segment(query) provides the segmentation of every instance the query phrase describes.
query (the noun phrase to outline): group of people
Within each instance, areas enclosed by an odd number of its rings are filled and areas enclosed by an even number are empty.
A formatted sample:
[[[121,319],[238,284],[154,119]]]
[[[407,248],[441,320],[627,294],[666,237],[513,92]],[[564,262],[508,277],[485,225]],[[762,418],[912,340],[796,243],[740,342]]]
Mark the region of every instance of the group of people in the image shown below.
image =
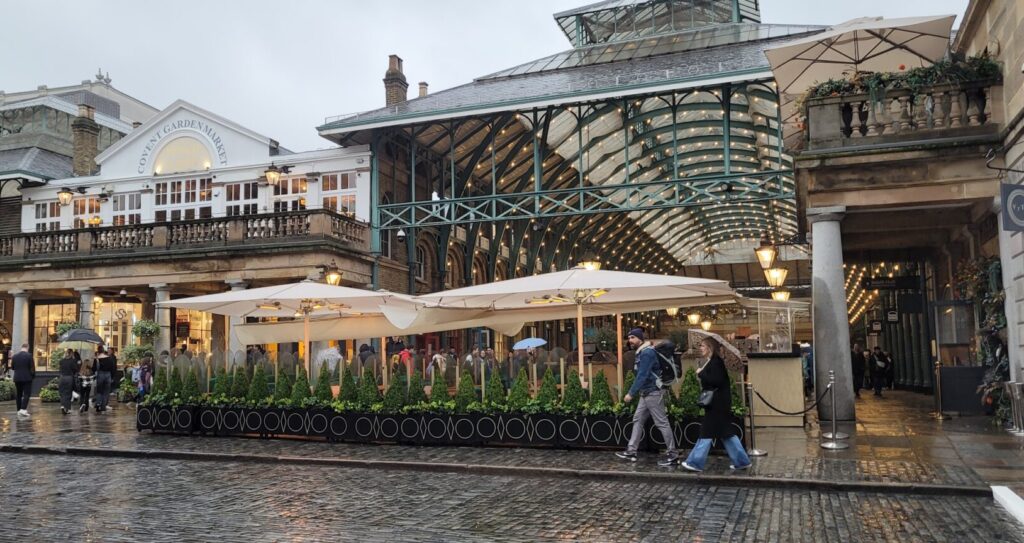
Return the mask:
[[[859,343],[855,343],[851,351],[851,364],[855,397],[860,398],[860,389],[865,388],[870,388],[874,390],[874,395],[881,398],[883,389],[892,387],[894,382],[893,369],[894,364],[890,355],[877,345],[870,351],[864,350]],[[864,382],[866,377],[870,379],[869,385]]]
[[[637,405],[633,419],[632,433],[626,450],[615,454],[620,458],[634,463],[637,459],[637,452],[646,422],[650,417],[662,435],[667,447],[666,457],[657,464],[665,467],[680,465],[685,469],[697,472],[703,471],[711,448],[715,439],[721,441],[731,461],[730,469],[743,470],[750,467],[751,462],[732,424],[730,415],[732,399],[727,370],[720,353],[721,346],[714,338],[708,337],[700,342],[700,352],[704,362],[697,368],[697,375],[701,385],[704,414],[701,423],[699,439],[685,460],[681,462],[675,446],[675,440],[666,410],[667,387],[659,379],[661,364],[671,362],[662,360],[651,341],[645,340],[644,330],[637,328],[630,331],[627,337],[628,346],[636,351],[635,364],[635,381],[622,401],[629,403],[636,399]]]
[[[62,414],[66,415],[71,412],[71,406],[74,392],[78,392],[80,404],[79,413],[88,411],[91,391],[95,388],[94,408],[98,414],[107,411],[114,375],[117,368],[117,359],[114,349],[107,350],[100,346],[91,363],[84,363],[79,353],[72,349],[66,349],[64,355],[59,364],[59,374],[58,389]]]

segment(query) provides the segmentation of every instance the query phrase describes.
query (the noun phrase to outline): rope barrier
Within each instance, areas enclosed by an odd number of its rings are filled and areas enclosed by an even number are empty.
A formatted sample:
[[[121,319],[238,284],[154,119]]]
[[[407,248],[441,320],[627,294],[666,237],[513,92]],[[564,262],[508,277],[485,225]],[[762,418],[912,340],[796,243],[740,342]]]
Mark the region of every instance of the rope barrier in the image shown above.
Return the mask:
[[[796,416],[805,414],[816,407],[818,404],[829,391],[832,385],[829,384],[818,398],[808,407],[805,410],[797,412],[788,412],[780,410],[767,401],[759,392],[755,390],[754,393],[772,410],[784,415]]]

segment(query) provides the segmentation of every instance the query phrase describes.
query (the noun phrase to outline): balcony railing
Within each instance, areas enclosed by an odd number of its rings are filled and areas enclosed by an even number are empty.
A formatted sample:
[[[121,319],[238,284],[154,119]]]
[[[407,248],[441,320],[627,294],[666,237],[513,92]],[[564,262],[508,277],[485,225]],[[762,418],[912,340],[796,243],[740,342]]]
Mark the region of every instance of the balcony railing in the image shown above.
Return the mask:
[[[143,255],[194,248],[241,248],[245,250],[258,250],[260,246],[281,245],[294,246],[298,243],[309,241],[334,242],[358,252],[369,252],[369,234],[368,225],[349,217],[322,210],[310,210],[259,215],[122,226],[102,227],[60,231],[18,234],[0,238],[0,264],[77,258],[108,254],[139,254]]]
[[[839,148],[875,145],[909,145],[948,138],[960,141],[973,136],[982,137],[996,134],[1003,121],[1001,107],[1001,84],[996,81],[978,81],[958,86],[944,85],[923,88],[915,92],[909,89],[888,90],[882,97],[873,97],[865,93],[807,99],[807,151],[835,150]]]

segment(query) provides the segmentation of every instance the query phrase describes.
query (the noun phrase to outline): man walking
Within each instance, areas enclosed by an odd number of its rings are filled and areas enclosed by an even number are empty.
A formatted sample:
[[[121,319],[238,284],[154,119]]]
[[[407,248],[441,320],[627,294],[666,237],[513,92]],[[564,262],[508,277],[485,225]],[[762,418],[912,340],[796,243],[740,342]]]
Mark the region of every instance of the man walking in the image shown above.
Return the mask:
[[[851,360],[853,383],[853,387],[856,398],[860,398],[859,390],[863,387],[865,363],[863,351],[859,343],[855,343],[851,352]]]
[[[875,346],[870,361],[870,368],[872,385],[874,390],[874,395],[878,397],[882,397],[882,391],[885,386],[886,377],[888,373],[890,362],[888,358],[882,351],[879,346]]]
[[[660,370],[660,363],[656,352],[651,343],[645,340],[643,329],[636,328],[629,331],[627,338],[628,345],[636,351],[636,378],[631,388],[622,400],[629,404],[635,396],[639,400],[634,414],[632,432],[626,451],[615,453],[620,458],[634,462],[637,458],[637,449],[648,417],[653,418],[655,425],[662,434],[667,447],[667,457],[658,462],[658,466],[671,466],[678,463],[678,454],[675,448],[675,439],[666,412],[664,397],[664,390],[658,387],[656,372]]]
[[[105,412],[107,409],[112,383],[113,376],[116,371],[116,358],[112,357],[101,348],[98,351],[96,361],[96,398],[94,402],[94,406],[97,412]]]
[[[32,382],[35,376],[35,370],[33,357],[28,351],[30,346],[26,343],[21,345],[21,349],[12,359],[12,363],[13,379],[16,391],[16,403],[17,415],[20,417],[31,417],[27,409],[32,386]]]

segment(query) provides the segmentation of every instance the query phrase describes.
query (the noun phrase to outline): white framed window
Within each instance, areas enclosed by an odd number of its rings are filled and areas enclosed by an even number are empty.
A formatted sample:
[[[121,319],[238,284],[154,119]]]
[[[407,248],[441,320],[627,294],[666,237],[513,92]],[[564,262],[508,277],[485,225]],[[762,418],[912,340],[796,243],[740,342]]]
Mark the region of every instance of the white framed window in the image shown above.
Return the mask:
[[[212,178],[194,178],[157,182],[154,187],[155,201],[155,221],[160,222],[186,220],[212,217],[212,206],[202,204],[212,202]]]
[[[73,200],[72,205],[73,228],[87,228],[89,219],[100,214],[100,202],[98,198],[94,197],[82,197]]]
[[[112,197],[113,209],[113,224],[116,226],[129,224],[130,225],[141,224],[141,210],[142,206],[140,193],[131,193],[127,194],[117,194]]]
[[[225,185],[226,204],[226,216],[250,215],[258,213],[258,183],[254,181],[251,182],[233,183]]]
[[[322,175],[321,180],[321,189],[323,196],[323,208],[351,217],[355,217],[356,207],[356,173],[333,173]]]
[[[306,210],[306,203],[307,181],[305,177],[295,177],[287,179],[282,178],[274,188],[274,211],[278,212]]]
[[[50,231],[55,231],[60,229],[60,221],[61,207],[58,202],[49,202],[45,203],[35,203],[35,231],[39,232]]]

